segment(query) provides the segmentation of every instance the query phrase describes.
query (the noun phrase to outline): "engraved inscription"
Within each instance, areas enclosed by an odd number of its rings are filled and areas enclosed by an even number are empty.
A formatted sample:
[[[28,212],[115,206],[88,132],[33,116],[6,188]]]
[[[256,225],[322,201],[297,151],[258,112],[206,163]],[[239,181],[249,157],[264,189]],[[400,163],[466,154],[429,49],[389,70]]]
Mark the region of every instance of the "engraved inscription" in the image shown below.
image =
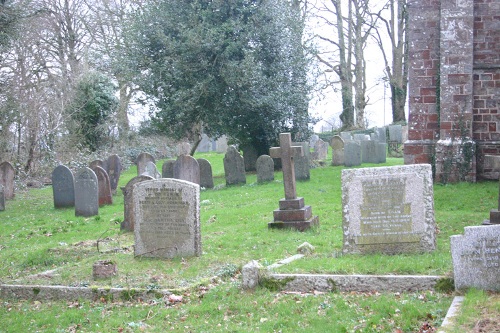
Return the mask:
[[[472,250],[465,251],[461,254],[462,260],[468,261],[472,264],[477,266],[481,266],[485,268],[496,268],[500,267],[500,239],[483,239],[476,243]]]

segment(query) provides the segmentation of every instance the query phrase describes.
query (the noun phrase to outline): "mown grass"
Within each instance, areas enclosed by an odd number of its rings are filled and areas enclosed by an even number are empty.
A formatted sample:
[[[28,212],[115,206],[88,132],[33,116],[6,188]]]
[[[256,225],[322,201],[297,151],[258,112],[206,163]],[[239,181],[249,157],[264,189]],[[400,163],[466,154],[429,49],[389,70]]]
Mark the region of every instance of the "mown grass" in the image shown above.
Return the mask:
[[[52,332],[74,330],[85,332],[148,331],[153,332],[165,330],[201,332],[245,331],[286,332],[302,331],[319,332],[328,324],[332,332],[389,332],[398,328],[405,332],[415,332],[425,321],[435,326],[441,321],[451,301],[451,295],[436,293],[412,294],[327,294],[307,296],[276,294],[262,288],[251,294],[239,289],[238,269],[250,260],[258,260],[265,266],[296,253],[296,247],[306,241],[317,248],[313,256],[282,267],[279,272],[298,272],[355,274],[394,274],[451,275],[452,270],[448,236],[462,233],[464,226],[480,224],[497,204],[498,185],[495,181],[472,184],[435,185],[435,214],[438,227],[438,250],[429,254],[385,256],[381,255],[342,255],[341,167],[328,166],[311,169],[311,181],[298,181],[297,192],[319,217],[320,227],[304,232],[266,229],[283,194],[282,174],[277,173],[275,182],[257,185],[255,174],[247,174],[247,185],[224,187],[223,154],[207,153],[196,155],[211,162],[216,185],[215,189],[201,191],[201,227],[203,256],[168,260],[133,257],[133,234],[120,232],[120,223],[123,219],[123,195],[115,195],[113,205],[101,207],[98,216],[89,218],[75,217],[72,209],[53,209],[51,188],[36,189],[17,194],[16,199],[8,202],[6,211],[0,213],[0,283],[84,286],[162,288],[184,288],[184,303],[173,305],[161,300],[155,303],[97,302],[20,302],[6,301],[0,311],[0,332],[35,331]],[[92,281],[92,264],[98,260],[114,260],[118,266],[118,275],[109,279]],[[137,173],[134,166],[122,174],[119,186],[123,186]],[[389,158],[385,165],[402,165],[402,159]],[[25,325],[16,327],[19,314],[26,316]],[[162,160],[156,165],[161,169]]]

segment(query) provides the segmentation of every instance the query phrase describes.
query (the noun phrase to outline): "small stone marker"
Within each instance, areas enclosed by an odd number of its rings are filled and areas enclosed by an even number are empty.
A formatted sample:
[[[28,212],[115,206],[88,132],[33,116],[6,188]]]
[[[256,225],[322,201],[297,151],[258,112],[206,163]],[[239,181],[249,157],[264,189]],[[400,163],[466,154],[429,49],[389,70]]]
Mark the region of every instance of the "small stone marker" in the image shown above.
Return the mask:
[[[75,215],[78,216],[88,217],[98,215],[99,202],[98,201],[98,182],[96,174],[89,168],[86,167],[81,169],[76,173],[75,178]]]
[[[345,165],[346,167],[357,166],[361,165],[361,146],[359,142],[353,141],[345,141],[344,150],[344,157]]]
[[[291,137],[291,133],[280,133],[280,147],[274,147],[270,149],[270,156],[273,158],[280,158],[282,163],[283,178],[285,197],[279,201],[279,209],[273,211],[274,221],[267,224],[269,228],[293,228],[302,231],[308,229],[313,225],[318,224],[318,217],[312,215],[312,211],[311,206],[304,206],[304,198],[296,196],[296,189],[294,163],[295,156],[303,155],[303,151],[302,146],[292,146]]]
[[[302,146],[303,155],[294,158],[295,178],[297,180],[310,180],[310,150],[308,142],[295,142],[291,144],[294,146]]]
[[[131,179],[126,185],[126,186],[121,188],[124,196],[124,219],[120,226],[122,230],[130,231],[134,231],[135,219],[135,215],[133,201],[134,185],[140,182],[149,180],[153,180],[155,178],[144,175],[140,175],[142,176],[137,176]]]
[[[332,165],[335,166],[344,165],[345,161],[344,154],[344,140],[339,136],[335,136],[331,139],[330,144],[332,148]]]
[[[261,155],[257,160],[256,164],[257,176],[257,182],[260,183],[272,181],[274,180],[274,162],[272,158],[268,155]]]
[[[155,179],[161,178],[161,176],[158,171],[154,162],[150,161],[148,161],[145,166],[144,171],[144,172],[139,175],[146,175],[151,177]]]
[[[117,274],[117,264],[114,262],[107,260],[100,260],[93,264],[93,279],[95,280],[109,278]]]
[[[328,143],[327,143],[320,139],[318,139],[313,147],[314,147],[314,158],[312,159],[320,161],[321,160],[325,160],[327,156],[328,152]]]
[[[460,289],[473,287],[478,289],[487,290],[500,291],[500,225],[491,225],[489,226],[469,226],[464,228],[464,235],[456,235],[450,237],[450,241],[453,264],[455,288]]]
[[[1,183],[0,185],[0,211],[5,211],[5,202],[4,187]]]
[[[134,197],[133,201],[135,214],[135,224],[134,228],[135,240],[135,256],[141,256],[167,258],[197,256],[201,256],[200,218],[199,215],[200,189],[199,185],[182,180],[168,178],[141,182],[134,185]]]
[[[69,168],[63,165],[59,165],[53,170],[52,175],[53,198],[54,202],[54,207],[59,208],[74,207],[75,200],[74,178],[73,174]]]
[[[174,168],[175,160],[171,159],[169,159],[164,162],[162,166],[162,178],[174,178]]]
[[[122,166],[121,161],[119,156],[115,154],[114,154],[110,156],[109,156],[106,163],[107,167],[107,168],[104,169],[107,171],[110,181],[111,190],[113,194],[115,194],[117,189],[122,169]]]
[[[95,174],[97,178],[98,184],[98,199],[99,207],[106,205],[112,205],[112,195],[109,177],[107,173],[103,168],[99,166],[95,166],[92,170]]]
[[[483,221],[483,225],[491,225],[500,224],[500,186],[499,187],[498,204],[498,209],[496,209],[490,210],[490,219],[488,220]],[[500,181],[499,180],[499,185],[500,185]]]
[[[140,154],[139,154],[136,160],[137,170],[138,173],[136,174],[140,175],[143,174],[146,170],[146,166],[148,162],[152,162],[155,163],[155,159],[151,154],[144,152]]]
[[[210,163],[207,159],[199,158],[201,159],[197,159],[197,160],[199,167],[200,186],[206,188],[213,188],[214,186],[212,168]]]
[[[223,160],[225,173],[226,185],[244,184],[246,183],[246,179],[244,162],[243,158],[234,146],[229,146]]]
[[[431,166],[427,164],[418,164],[390,167],[351,169],[342,169],[343,238],[343,252],[348,253],[382,253],[389,254],[429,252],[435,250],[436,245],[434,213],[433,206],[433,186]]]
[[[195,158],[189,155],[180,155],[176,160],[174,164],[174,178],[188,181],[200,185],[200,170],[199,165]]]
[[[14,185],[15,171],[14,167],[8,162],[6,161],[0,164],[0,182],[4,187],[4,194],[5,200],[9,200],[14,198]]]

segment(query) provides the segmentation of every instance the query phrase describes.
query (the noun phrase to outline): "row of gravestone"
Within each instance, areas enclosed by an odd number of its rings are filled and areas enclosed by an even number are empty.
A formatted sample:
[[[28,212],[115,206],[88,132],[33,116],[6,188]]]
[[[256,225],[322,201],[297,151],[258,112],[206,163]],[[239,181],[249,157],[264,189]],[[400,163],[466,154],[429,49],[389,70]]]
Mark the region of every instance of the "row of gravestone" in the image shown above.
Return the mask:
[[[332,165],[337,166],[343,165],[349,167],[361,165],[363,163],[371,163],[378,164],[386,162],[387,150],[387,144],[374,140],[369,139],[363,140],[345,140],[340,136],[334,136],[330,142],[332,149]]]

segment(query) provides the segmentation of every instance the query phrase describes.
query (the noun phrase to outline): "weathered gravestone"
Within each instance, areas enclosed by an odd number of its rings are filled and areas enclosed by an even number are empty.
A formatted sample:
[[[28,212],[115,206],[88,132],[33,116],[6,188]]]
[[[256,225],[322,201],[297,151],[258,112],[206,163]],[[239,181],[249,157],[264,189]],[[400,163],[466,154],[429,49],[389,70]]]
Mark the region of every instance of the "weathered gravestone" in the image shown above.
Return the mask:
[[[176,160],[174,164],[174,178],[188,181],[200,185],[200,170],[199,165],[195,158],[189,155],[180,155]]]
[[[348,169],[342,171],[343,237],[343,252],[348,253],[383,253],[388,254],[429,252],[435,250],[436,245],[433,203],[433,186],[431,165],[426,164],[374,168]]]
[[[4,211],[5,209],[5,202],[4,187],[1,183],[0,186],[0,211]]]
[[[135,214],[135,224],[134,228],[135,242],[135,256],[141,256],[167,258],[197,256],[201,255],[200,219],[199,214],[200,189],[199,185],[182,180],[168,178],[141,182],[134,185],[134,195],[133,202]]]
[[[107,161],[99,160],[101,159],[97,159],[89,163],[89,167],[90,169],[94,169],[97,165],[105,170],[107,169]]]
[[[107,171],[109,177],[111,189],[112,193],[115,194],[117,189],[120,176],[121,175],[122,167],[121,161],[118,155],[114,154],[110,156],[109,156],[106,163],[107,167],[107,168],[104,169]]]
[[[316,143],[320,138],[318,135],[314,134],[312,135],[311,136],[309,140],[309,145],[310,147],[314,147]]]
[[[200,186],[206,188],[213,188],[214,186],[212,168],[210,163],[208,160],[200,158],[201,159],[197,159],[197,160],[199,167]]]
[[[242,149],[245,168],[245,171],[255,171],[256,169],[256,161],[258,157],[258,153],[256,149],[252,146],[243,146]]]
[[[378,163],[379,160],[378,155],[377,144],[375,141],[369,140],[364,140],[360,142],[361,144],[361,149],[362,163]]]
[[[361,146],[359,142],[353,141],[345,141],[344,148],[344,158],[345,166],[348,167],[361,165]]]
[[[229,146],[223,160],[224,166],[226,185],[242,184],[246,184],[246,179],[244,163],[243,158],[234,146]]]
[[[112,205],[112,195],[110,181],[109,177],[107,173],[103,168],[99,166],[95,166],[92,170],[95,174],[97,178],[98,184],[98,199],[99,207],[106,205]]]
[[[176,148],[177,154],[177,156],[185,155],[189,155],[191,151],[191,144],[188,142],[182,142],[178,143]]]
[[[358,141],[361,142],[361,141],[370,140],[370,136],[362,133],[357,133],[359,134],[354,134],[353,139],[354,137],[354,141]]]
[[[78,216],[88,217],[98,215],[99,202],[98,199],[98,182],[96,174],[89,168],[85,168],[87,167],[81,169],[76,173],[75,178],[75,215]]]
[[[280,147],[274,147],[270,149],[270,156],[274,158],[280,158],[282,163],[283,178],[285,197],[279,201],[279,209],[273,211],[274,221],[268,223],[268,228],[291,228],[303,231],[319,223],[318,216],[313,216],[311,206],[304,206],[304,198],[297,197],[296,190],[294,163],[295,158],[303,154],[303,146],[292,146],[291,137],[290,133],[280,133]]]
[[[378,142],[376,146],[376,151],[378,162],[376,163],[384,163],[386,162],[387,152],[387,145],[386,143],[382,143]]]
[[[15,171],[14,167],[8,162],[6,161],[0,164],[0,184],[4,186],[4,194],[5,200],[13,199],[14,197],[14,185]]]
[[[201,136],[201,140],[197,147],[196,151],[199,152],[207,152],[211,151],[212,146],[212,142],[210,138],[205,134],[202,134]]]
[[[137,170],[137,174],[139,175],[143,174],[146,170],[146,166],[148,162],[150,162],[155,163],[155,159],[151,154],[144,152],[140,154],[139,154],[136,160]]]
[[[456,235],[450,237],[451,252],[452,256],[454,275],[455,289],[474,288],[488,290],[500,291],[500,225],[491,225],[489,226],[469,226],[464,228],[464,235]]]
[[[220,153],[226,153],[228,146],[228,141],[226,136],[223,136],[216,140],[216,151]]]
[[[349,140],[353,140],[353,138],[350,132],[340,132],[340,137],[345,141]]]
[[[126,186],[121,188],[122,192],[124,196],[124,219],[120,226],[122,230],[130,231],[134,231],[135,219],[135,214],[133,202],[134,189],[134,185],[140,182],[149,180],[153,180],[155,178],[144,175],[140,175],[142,176],[137,176],[131,179],[126,185]]]
[[[382,143],[386,143],[387,142],[386,127],[381,127],[383,128],[376,128],[375,131],[375,136],[378,142]]]
[[[335,166],[344,165],[345,161],[344,154],[344,140],[339,136],[335,136],[331,138],[330,144],[332,148],[332,165]]]
[[[53,193],[54,207],[59,208],[74,207],[75,201],[75,197],[74,178],[73,174],[69,168],[63,165],[59,165],[53,170],[52,175],[52,183]]]
[[[165,161],[162,166],[162,178],[174,178],[174,168],[175,160],[170,159]]]
[[[141,175],[146,175],[156,179],[161,178],[161,176],[156,167],[156,165],[154,162],[150,161],[148,161],[145,166],[144,171]]]
[[[320,139],[318,139],[313,147],[314,147],[313,159],[316,160],[320,161],[326,159],[328,152],[328,143],[327,143]]]
[[[274,179],[274,162],[272,158],[268,155],[261,155],[257,160],[256,164],[257,176],[257,182],[260,183],[266,182],[275,180]]]
[[[388,127],[389,131],[389,140],[395,142],[399,144],[403,143],[402,125],[391,125]]]
[[[295,180],[310,180],[310,150],[308,142],[293,142],[292,145],[295,146],[301,146],[302,148],[303,154],[294,158]]]

